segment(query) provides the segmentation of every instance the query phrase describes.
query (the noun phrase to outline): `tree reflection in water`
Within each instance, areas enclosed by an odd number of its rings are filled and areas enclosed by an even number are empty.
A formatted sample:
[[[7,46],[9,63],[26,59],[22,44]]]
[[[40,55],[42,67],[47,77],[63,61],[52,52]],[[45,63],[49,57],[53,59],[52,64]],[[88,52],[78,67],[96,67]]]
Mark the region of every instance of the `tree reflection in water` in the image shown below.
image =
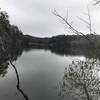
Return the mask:
[[[0,56],[0,76],[4,77],[5,76],[7,72],[7,68],[9,67],[9,64],[14,68],[17,80],[17,84],[16,87],[17,89],[21,94],[24,98],[25,100],[29,100],[28,96],[27,96],[21,88],[20,85],[20,81],[18,72],[16,67],[12,62],[16,60],[17,60],[18,57],[21,56],[21,55],[23,51],[23,50],[24,49],[20,48],[21,49],[15,48],[15,50],[10,50],[10,51],[9,55],[8,53],[4,53],[7,55],[1,54],[4,56]]]
[[[86,61],[72,61],[72,62],[69,66],[68,68],[65,68],[65,72],[64,74],[63,81],[58,85],[59,91],[59,95],[62,96],[70,95],[72,97],[77,99],[78,100],[98,100],[100,95],[100,75],[99,77],[100,71],[100,61],[96,59],[86,59]]]
[[[7,62],[9,61],[5,62],[1,64],[0,65],[0,76],[3,77],[6,75],[8,66],[10,64]]]

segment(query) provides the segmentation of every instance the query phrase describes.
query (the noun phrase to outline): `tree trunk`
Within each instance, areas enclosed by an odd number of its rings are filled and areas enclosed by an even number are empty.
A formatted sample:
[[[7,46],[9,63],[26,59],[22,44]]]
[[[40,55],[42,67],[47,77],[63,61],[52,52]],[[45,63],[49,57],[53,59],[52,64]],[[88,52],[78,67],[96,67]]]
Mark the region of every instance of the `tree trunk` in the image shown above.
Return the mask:
[[[86,96],[87,100],[90,100],[89,94],[85,85],[84,86],[83,85]]]

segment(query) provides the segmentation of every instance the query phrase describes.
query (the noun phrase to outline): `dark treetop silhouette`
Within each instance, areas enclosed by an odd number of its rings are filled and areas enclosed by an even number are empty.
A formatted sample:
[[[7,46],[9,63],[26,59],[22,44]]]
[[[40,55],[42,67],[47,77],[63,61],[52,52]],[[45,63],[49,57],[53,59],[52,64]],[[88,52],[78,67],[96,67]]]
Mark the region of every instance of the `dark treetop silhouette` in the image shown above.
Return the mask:
[[[0,76],[4,77],[7,72],[7,68],[9,67],[9,64],[14,68],[17,80],[17,82],[16,86],[17,90],[21,93],[25,100],[29,100],[28,96],[27,96],[21,88],[20,85],[20,81],[18,72],[16,67],[13,63],[13,61],[17,60],[17,58],[21,55],[23,50],[21,49],[23,48],[18,49],[17,46],[14,52],[14,50],[10,51],[13,53],[10,54],[10,58],[9,58],[5,60],[5,56],[2,56],[2,62],[0,62]],[[3,59],[4,57],[4,61]]]

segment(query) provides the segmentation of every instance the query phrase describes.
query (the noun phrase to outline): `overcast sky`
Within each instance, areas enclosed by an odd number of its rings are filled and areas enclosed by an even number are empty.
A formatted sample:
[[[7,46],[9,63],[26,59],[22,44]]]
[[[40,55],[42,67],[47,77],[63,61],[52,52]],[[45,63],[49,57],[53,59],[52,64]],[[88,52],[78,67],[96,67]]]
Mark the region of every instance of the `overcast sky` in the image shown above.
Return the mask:
[[[52,14],[53,9],[56,9],[61,15],[65,16],[67,15],[67,11],[68,9],[68,13],[70,21],[73,21],[73,26],[74,24],[75,28],[79,29],[79,30],[84,32],[88,32],[87,27],[84,23],[79,20],[78,17],[80,17],[86,19],[87,19],[87,16],[85,14],[87,11],[87,6],[89,7],[91,15],[92,23],[93,21],[94,28],[98,34],[99,32],[100,34],[100,27],[99,29],[100,23],[100,6],[93,6],[93,4],[92,0],[0,0],[0,5],[1,9],[7,11],[10,18],[11,24],[15,24],[16,25],[22,30],[24,34],[29,34],[35,36],[43,36],[43,37],[47,36],[51,36],[59,34],[68,34],[68,33],[65,28],[63,24],[62,25],[60,19],[56,17],[56,16]]]

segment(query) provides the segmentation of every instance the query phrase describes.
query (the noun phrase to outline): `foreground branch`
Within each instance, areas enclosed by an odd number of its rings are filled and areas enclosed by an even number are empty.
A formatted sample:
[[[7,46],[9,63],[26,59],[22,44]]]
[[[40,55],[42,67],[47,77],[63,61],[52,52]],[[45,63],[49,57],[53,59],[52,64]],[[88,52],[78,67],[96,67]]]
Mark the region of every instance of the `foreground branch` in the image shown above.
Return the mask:
[[[99,4],[100,2],[100,0],[95,0],[95,5]]]
[[[29,100],[29,98],[28,97],[20,87],[20,81],[18,72],[15,66],[12,62],[11,60],[10,63],[14,69],[16,74],[17,80],[17,86],[16,84],[17,89],[23,96],[25,100]]]

